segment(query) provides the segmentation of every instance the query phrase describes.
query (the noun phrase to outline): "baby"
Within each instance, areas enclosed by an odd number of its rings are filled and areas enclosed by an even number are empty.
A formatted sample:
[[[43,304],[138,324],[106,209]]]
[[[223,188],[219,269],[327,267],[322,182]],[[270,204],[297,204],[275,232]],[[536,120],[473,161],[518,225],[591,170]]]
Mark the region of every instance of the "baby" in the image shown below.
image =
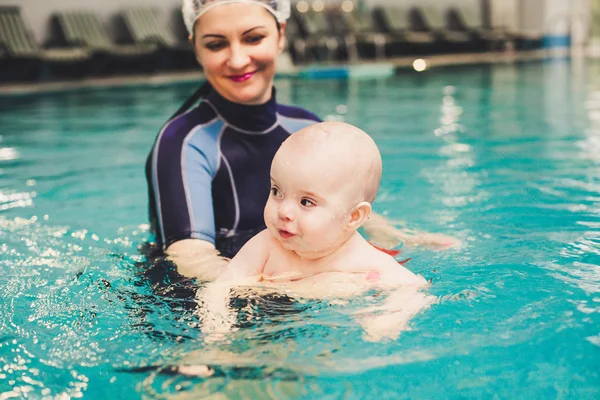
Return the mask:
[[[378,148],[369,135],[354,126],[339,122],[324,122],[305,128],[290,136],[282,145],[274,157],[271,168],[271,192],[264,210],[266,229],[251,239],[231,261],[217,281],[243,284],[296,281],[327,273],[353,274],[353,279],[392,286],[421,284],[425,283],[424,279],[407,270],[390,256],[369,244],[357,231],[368,218],[379,187],[382,171],[382,162]]]
[[[207,284],[198,294],[203,331],[218,340],[235,325],[235,315],[229,307],[228,298],[232,289],[244,286],[256,293],[260,290],[283,290],[294,298],[340,299],[360,294],[371,288],[390,289],[383,306],[366,309],[358,319],[370,340],[396,337],[406,326],[411,317],[430,304],[433,298],[419,291],[427,283],[423,277],[415,275],[388,255],[367,242],[357,231],[371,213],[371,205],[378,191],[382,170],[382,161],[376,144],[365,132],[353,126],[338,122],[324,122],[302,129],[288,138],[276,153],[271,166],[271,192],[264,210],[264,217],[267,229],[258,234],[247,243],[213,282]]]

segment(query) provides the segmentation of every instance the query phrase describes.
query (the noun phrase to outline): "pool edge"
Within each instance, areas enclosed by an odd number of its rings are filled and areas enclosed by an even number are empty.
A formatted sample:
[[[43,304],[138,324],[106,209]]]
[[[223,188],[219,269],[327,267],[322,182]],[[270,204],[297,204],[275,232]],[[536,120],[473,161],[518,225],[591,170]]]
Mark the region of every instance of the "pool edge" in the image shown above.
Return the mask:
[[[200,82],[204,77],[200,71],[184,72],[98,78],[91,78],[74,81],[63,81],[40,83],[10,84],[0,85],[0,96],[25,95],[71,91],[86,88],[132,87],[141,86],[159,86],[174,83]],[[363,79],[387,77],[404,70],[414,70],[413,62],[419,57],[412,56],[388,59],[380,61],[367,61],[351,63],[342,63],[312,64],[307,66],[286,68],[277,71],[277,78],[324,79]],[[553,48],[530,51],[452,54],[422,56],[428,69],[446,66],[484,64],[496,64],[535,61],[558,58],[568,58],[573,57],[569,49],[557,49]]]

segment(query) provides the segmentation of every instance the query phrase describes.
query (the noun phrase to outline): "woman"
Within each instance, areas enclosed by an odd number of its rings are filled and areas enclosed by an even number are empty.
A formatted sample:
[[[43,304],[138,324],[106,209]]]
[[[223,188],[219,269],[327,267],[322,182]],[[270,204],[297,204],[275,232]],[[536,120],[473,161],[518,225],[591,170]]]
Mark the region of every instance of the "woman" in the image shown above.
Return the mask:
[[[177,265],[180,273],[210,279],[223,263],[216,250],[230,258],[252,236],[264,228],[263,211],[269,192],[269,171],[271,160],[282,142],[292,133],[319,120],[314,114],[300,108],[284,106],[277,104],[273,84],[277,58],[284,49],[285,21],[289,15],[289,0],[183,0],[183,15],[197,59],[210,86],[203,100],[198,106],[171,119],[162,129],[148,158],[146,173],[149,189],[151,224],[159,244]]]
[[[166,123],[159,134],[148,158],[146,169],[149,191],[151,225],[158,243],[177,267],[180,274],[205,279],[213,279],[225,261],[221,256],[232,257],[249,238],[264,228],[263,209],[269,194],[269,170],[272,158],[282,142],[292,133],[319,120],[315,115],[301,108],[284,106],[277,103],[273,83],[277,58],[284,48],[285,22],[290,12],[290,0],[183,0],[183,16],[196,57],[203,70],[208,83],[198,92],[205,97],[199,105],[188,111],[184,110]],[[381,218],[373,220],[388,229],[385,235],[408,238],[405,233],[392,227]],[[382,230],[377,228],[380,238]]]

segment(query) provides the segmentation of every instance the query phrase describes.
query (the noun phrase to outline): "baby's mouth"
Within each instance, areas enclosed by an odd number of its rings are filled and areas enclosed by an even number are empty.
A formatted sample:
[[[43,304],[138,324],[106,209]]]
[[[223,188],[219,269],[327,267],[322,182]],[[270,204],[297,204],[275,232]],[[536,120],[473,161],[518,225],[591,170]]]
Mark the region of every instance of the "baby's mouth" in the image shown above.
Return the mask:
[[[279,229],[281,230],[278,230],[279,235],[284,239],[288,239],[294,236],[295,236],[295,234],[285,230]]]

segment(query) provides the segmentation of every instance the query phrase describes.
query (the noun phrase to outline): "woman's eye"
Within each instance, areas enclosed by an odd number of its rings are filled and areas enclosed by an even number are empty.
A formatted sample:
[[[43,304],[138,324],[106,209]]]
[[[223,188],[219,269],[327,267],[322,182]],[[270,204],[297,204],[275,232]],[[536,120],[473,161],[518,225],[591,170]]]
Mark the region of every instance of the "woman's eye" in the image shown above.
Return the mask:
[[[250,36],[246,37],[245,41],[248,43],[255,44],[260,42],[264,37],[265,36],[259,35],[252,35],[254,36]]]
[[[212,42],[205,44],[205,46],[208,49],[212,51],[217,51],[222,49],[225,47],[225,43],[221,42]]]
[[[300,204],[305,207],[312,207],[316,206],[316,203],[309,199],[303,198],[305,199],[301,199]]]
[[[280,195],[280,192],[278,188],[274,187],[273,188],[272,186],[271,191],[272,196],[277,197],[281,196]]]

